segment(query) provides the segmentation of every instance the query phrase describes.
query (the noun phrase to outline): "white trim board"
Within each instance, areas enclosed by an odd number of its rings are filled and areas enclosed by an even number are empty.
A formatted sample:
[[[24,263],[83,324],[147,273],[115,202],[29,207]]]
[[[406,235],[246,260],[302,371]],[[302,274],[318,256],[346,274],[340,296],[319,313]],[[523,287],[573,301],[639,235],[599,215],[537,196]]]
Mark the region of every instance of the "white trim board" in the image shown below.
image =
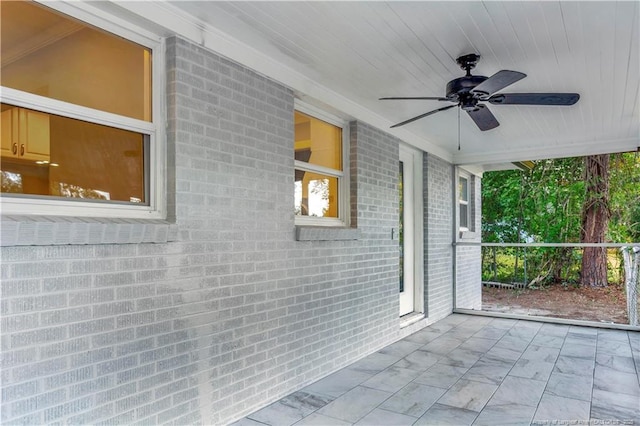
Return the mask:
[[[153,2],[120,2],[116,3],[124,19],[130,13],[137,17],[136,24],[144,26],[146,30],[158,32],[165,36],[175,34],[211,50],[281,83],[294,90],[343,112],[355,119],[365,122],[386,132],[421,150],[435,155],[449,162],[453,162],[453,156],[447,151],[425,139],[419,137],[405,129],[390,129],[392,122],[335,92],[264,54],[252,47],[205,23],[164,1]],[[114,13],[114,7],[109,7],[110,12]]]

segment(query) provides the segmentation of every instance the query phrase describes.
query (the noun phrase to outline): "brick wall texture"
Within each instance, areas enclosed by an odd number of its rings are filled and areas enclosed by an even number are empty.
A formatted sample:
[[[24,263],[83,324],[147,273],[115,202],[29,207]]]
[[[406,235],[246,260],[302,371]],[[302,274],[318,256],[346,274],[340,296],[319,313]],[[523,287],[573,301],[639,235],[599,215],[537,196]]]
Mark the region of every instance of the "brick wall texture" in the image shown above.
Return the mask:
[[[460,308],[478,310],[482,309],[481,258],[481,247],[476,245],[456,246],[456,295],[456,308]],[[470,183],[471,197],[472,202],[471,209],[471,215],[473,223],[471,230],[474,231],[463,240],[466,243],[481,243],[481,182],[479,178],[472,176]]]
[[[281,85],[186,41],[172,37],[167,42],[168,163],[169,210],[177,228],[175,241],[157,243],[2,247],[1,300],[1,423],[6,424],[68,423],[73,424],[226,424],[402,337],[398,315],[398,240],[391,240],[391,229],[397,227],[398,201],[397,189],[398,140],[360,121],[351,125],[351,154],[352,222],[357,223],[358,239],[331,241],[296,241],[293,210],[293,93]],[[452,308],[452,165],[425,153],[425,221],[425,286],[429,320],[448,316]]]

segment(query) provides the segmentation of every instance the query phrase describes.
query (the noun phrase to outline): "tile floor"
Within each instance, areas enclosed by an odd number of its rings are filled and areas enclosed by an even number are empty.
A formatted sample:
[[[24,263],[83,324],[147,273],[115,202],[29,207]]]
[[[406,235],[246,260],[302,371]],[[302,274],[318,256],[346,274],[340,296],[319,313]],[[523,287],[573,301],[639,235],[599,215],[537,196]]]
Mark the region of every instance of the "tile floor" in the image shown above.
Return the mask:
[[[579,424],[640,424],[640,332],[612,330],[496,318],[454,314],[350,365],[236,422],[233,426],[289,425],[485,425]]]

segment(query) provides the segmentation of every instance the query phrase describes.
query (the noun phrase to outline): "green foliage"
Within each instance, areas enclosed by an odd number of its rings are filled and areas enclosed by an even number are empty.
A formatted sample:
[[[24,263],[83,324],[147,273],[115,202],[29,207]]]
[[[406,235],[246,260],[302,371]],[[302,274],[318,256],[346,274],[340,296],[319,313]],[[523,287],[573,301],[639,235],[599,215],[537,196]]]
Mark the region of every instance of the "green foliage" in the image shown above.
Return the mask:
[[[585,199],[584,164],[583,157],[538,161],[531,171],[511,170],[485,173],[482,185],[482,233],[484,242],[518,243],[523,242],[546,242],[551,243],[580,242],[582,221],[582,210]],[[610,164],[609,187],[611,216],[607,236],[608,240],[614,242],[640,242],[640,156],[634,153],[612,154]],[[556,249],[530,250],[527,254],[527,282],[539,277],[538,284],[553,281],[570,283],[579,282],[581,250],[558,248]],[[494,257],[489,248],[483,248],[483,279],[507,282],[524,282],[524,258],[521,254],[504,252]],[[490,265],[494,258],[497,265]]]

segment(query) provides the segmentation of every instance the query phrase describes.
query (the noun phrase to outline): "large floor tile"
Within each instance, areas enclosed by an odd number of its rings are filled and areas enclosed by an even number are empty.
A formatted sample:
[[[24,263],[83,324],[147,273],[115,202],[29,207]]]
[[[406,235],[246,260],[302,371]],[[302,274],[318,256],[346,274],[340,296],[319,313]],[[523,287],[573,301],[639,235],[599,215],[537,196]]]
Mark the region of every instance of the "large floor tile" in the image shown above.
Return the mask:
[[[478,412],[451,406],[436,403],[422,416],[413,424],[416,426],[443,426],[447,425],[458,426],[464,426],[471,425],[478,415]]]
[[[640,400],[637,396],[621,394],[594,389],[591,404],[591,420],[609,420],[626,421],[628,422],[640,420]]]
[[[594,381],[594,389],[636,396],[640,401],[640,386],[638,382],[638,378],[636,374],[623,372],[606,367],[599,366],[595,368]]]
[[[397,367],[406,368],[423,372],[438,362],[442,357],[442,355],[438,355],[434,353],[426,351],[421,350],[417,350],[398,361],[395,365]]]
[[[423,345],[419,343],[412,342],[407,340],[400,340],[378,351],[380,353],[395,356],[401,358],[422,347]]]
[[[482,358],[483,359],[490,362],[509,363],[513,365],[522,355],[522,351],[517,349],[502,347],[494,347],[484,354]]]
[[[458,380],[438,401],[438,403],[457,407],[478,412],[482,409],[498,387],[496,385],[466,380]]]
[[[434,353],[438,355],[446,355],[457,347],[464,342],[464,340],[444,335],[436,339],[423,346],[421,349],[430,352]]]
[[[310,393],[324,395],[333,397],[337,397],[347,392],[373,376],[373,374],[347,369],[342,369],[310,385],[302,390]]]
[[[447,389],[459,380],[468,370],[467,368],[453,366],[442,364],[436,364],[415,379],[414,381],[418,383]]]
[[[534,416],[534,420],[540,422],[544,421],[563,420],[589,420],[590,416],[590,402],[579,400],[561,397],[544,393],[539,405]]]
[[[433,331],[429,328],[426,328],[411,335],[402,340],[404,340],[423,345],[430,342],[434,340],[442,335],[442,333]]]
[[[355,425],[360,426],[384,425],[393,426],[411,426],[416,420],[417,418],[397,413],[377,408],[379,409],[375,409],[355,424]]]
[[[498,328],[492,325],[488,325],[477,332],[472,337],[481,338],[492,339],[497,340],[503,337],[507,333],[508,329],[502,328]]]
[[[416,383],[410,383],[384,402],[380,407],[384,409],[402,414],[418,417],[425,413],[446,391],[446,389],[424,385]]]
[[[571,341],[567,338],[560,351],[560,356],[566,356],[589,359],[590,360],[595,358],[596,354],[596,348],[595,344],[591,345],[582,344],[580,340],[574,339],[575,343]]]
[[[297,426],[348,426],[352,425],[352,423],[342,420],[326,416],[317,413],[313,413],[294,424]],[[246,425],[249,426],[259,426],[257,425]]]
[[[536,407],[509,403],[510,404],[492,405],[489,403],[481,412],[473,424],[475,426],[494,426],[498,425],[513,426],[529,426],[534,415]]]
[[[532,345],[550,347],[554,348],[558,348],[558,349],[562,347],[564,343],[565,336],[542,334],[538,333],[531,342]]]
[[[568,332],[571,326],[560,324],[546,323],[542,325],[542,326],[538,332],[542,334],[559,336],[564,338]]]
[[[555,364],[551,362],[538,361],[521,358],[516,363],[510,371],[508,375],[537,380],[546,381],[550,376]]]
[[[354,423],[361,419],[392,395],[392,393],[366,387],[358,386],[317,411],[317,413],[349,422]]]
[[[545,392],[552,395],[586,401],[590,401],[593,387],[593,377],[589,376],[579,376],[554,372],[550,376]]]
[[[614,370],[627,373],[636,373],[636,368],[633,357],[622,356],[614,355],[603,353],[599,353],[596,357],[596,368],[601,367],[605,367]]]
[[[597,351],[599,354],[602,353],[620,356],[631,357],[632,353],[631,347],[629,341],[607,340],[603,340],[599,337],[597,345]]]
[[[401,357],[376,352],[361,359],[348,367],[351,371],[352,370],[369,374],[376,374],[390,366],[398,361]]]
[[[511,404],[533,406],[537,406],[546,386],[546,382],[518,377],[511,376],[507,376],[490,399],[491,405],[502,405]]]
[[[390,392],[395,392],[401,389],[418,376],[420,373],[419,371],[393,366],[391,366],[361,384],[362,386]]]
[[[553,371],[561,373],[583,376],[589,376],[593,375],[593,371],[595,364],[595,359],[588,359],[563,356],[559,356]]]
[[[523,351],[529,346],[531,342],[531,338],[516,336],[509,335],[507,334],[497,341],[495,347],[508,348],[513,349],[519,351]]]
[[[488,363],[481,359],[468,370],[462,378],[468,380],[498,385],[502,382],[512,368],[510,364]]]
[[[297,422],[313,411],[308,411],[302,408],[293,406],[286,404],[281,401],[278,401],[248,416],[249,419],[273,426],[288,426]]]
[[[460,367],[470,368],[472,366],[483,356],[483,352],[479,352],[469,349],[464,349],[460,347],[453,350],[439,361],[439,363],[444,364]]]
[[[264,423],[259,422],[245,417],[235,422],[230,424],[229,426],[264,426]]]
[[[538,361],[555,363],[558,357],[560,352],[560,348],[556,348],[552,347],[535,345],[533,342],[522,354],[521,358],[533,361]]]
[[[465,349],[474,351],[484,353],[491,349],[497,342],[497,340],[493,339],[480,338],[474,337],[470,337],[457,348],[461,349]]]

